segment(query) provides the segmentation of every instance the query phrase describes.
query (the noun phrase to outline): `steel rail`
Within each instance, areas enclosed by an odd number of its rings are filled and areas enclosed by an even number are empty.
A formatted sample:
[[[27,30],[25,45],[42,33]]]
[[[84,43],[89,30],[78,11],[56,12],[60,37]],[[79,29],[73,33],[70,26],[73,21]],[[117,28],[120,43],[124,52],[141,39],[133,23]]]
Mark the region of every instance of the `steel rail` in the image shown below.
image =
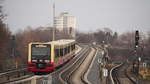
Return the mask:
[[[120,81],[117,76],[117,72],[116,72],[118,68],[120,68],[126,63],[122,63],[112,68],[110,72],[110,76],[112,83],[113,84],[121,84]],[[138,84],[133,80],[132,80],[130,76],[126,73],[129,73],[127,72],[127,68],[125,69],[124,70],[124,74],[131,83],[136,84]],[[115,73],[114,74],[114,72],[115,72]]]
[[[82,76],[81,77],[82,82],[85,84],[91,84],[86,77],[88,75],[89,69],[90,68],[91,68],[95,58],[97,54],[98,50],[96,47],[93,47],[95,50],[94,54],[95,53],[93,56],[94,56],[91,60],[89,64],[91,65],[87,66],[88,69],[85,71],[84,72]]]
[[[110,70],[110,78],[112,82],[112,84],[118,84],[115,82],[116,79],[113,79],[117,77],[114,77],[113,72],[116,68],[120,67],[123,63],[120,64],[119,65],[117,65]],[[114,77],[114,78],[113,78]],[[118,80],[117,80],[118,81]]]
[[[77,55],[79,55],[79,56],[70,66],[66,68],[61,72],[60,71],[59,78],[63,84],[70,83],[70,79],[69,79],[71,74],[75,71],[74,67],[75,69],[74,64],[75,66],[78,62],[80,66],[81,63],[79,63],[83,60],[80,60],[85,58],[86,57],[83,58],[83,55],[87,53],[89,50],[87,47],[84,51]],[[66,75],[69,77],[64,78],[63,76],[65,75],[61,75],[67,72],[68,70],[72,69],[72,71],[68,74]]]

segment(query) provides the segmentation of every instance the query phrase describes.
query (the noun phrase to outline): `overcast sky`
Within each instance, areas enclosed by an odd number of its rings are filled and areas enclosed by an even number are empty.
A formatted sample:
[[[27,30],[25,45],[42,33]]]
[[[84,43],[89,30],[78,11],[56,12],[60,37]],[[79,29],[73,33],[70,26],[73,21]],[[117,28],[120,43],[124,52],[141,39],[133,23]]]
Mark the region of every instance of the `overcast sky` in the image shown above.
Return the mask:
[[[107,27],[111,28],[114,31],[120,32],[131,31],[138,29],[144,32],[150,30],[150,0],[9,0],[5,0],[4,5],[4,10],[7,15],[8,15],[6,21],[13,32],[19,29],[23,29],[27,27],[28,26],[36,27],[41,26],[47,26],[51,24],[52,24],[52,5],[54,1],[55,1],[56,7],[56,15],[57,15],[61,12],[68,12],[72,15],[74,15],[77,19],[77,30],[88,31],[88,32]]]

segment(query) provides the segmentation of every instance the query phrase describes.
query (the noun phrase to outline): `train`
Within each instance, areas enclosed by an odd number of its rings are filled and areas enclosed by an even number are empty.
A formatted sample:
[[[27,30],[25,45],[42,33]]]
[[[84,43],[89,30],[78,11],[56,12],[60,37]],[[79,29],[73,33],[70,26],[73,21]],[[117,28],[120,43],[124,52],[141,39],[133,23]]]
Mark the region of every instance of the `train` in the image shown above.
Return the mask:
[[[60,40],[48,42],[32,42],[28,44],[28,70],[34,72],[36,74],[38,74],[40,72],[49,72],[53,71],[58,67],[62,65],[71,59],[71,58],[75,56],[76,45],[76,41],[72,39],[62,39]]]

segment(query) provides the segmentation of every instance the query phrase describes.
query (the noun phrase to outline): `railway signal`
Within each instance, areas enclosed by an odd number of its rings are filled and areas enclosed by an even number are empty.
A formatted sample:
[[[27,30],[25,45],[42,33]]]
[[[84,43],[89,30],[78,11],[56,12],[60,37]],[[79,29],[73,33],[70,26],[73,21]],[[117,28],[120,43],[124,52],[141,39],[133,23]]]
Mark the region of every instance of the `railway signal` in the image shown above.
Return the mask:
[[[133,72],[137,74],[138,74],[139,70],[139,64],[141,60],[140,56],[139,58],[138,55],[137,51],[138,53],[137,49],[139,46],[139,39],[140,39],[139,35],[139,31],[137,29],[135,32],[135,56],[139,59],[135,60],[134,59],[133,66]]]
[[[136,30],[135,35],[135,48],[137,48],[139,44],[139,32],[140,31]]]

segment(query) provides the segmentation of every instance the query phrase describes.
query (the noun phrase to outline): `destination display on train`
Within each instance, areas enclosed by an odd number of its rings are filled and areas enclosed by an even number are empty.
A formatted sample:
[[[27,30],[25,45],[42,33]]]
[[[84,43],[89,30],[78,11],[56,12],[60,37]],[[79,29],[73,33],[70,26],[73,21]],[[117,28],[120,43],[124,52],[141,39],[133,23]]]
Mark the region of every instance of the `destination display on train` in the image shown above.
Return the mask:
[[[48,47],[50,45],[46,44],[33,44],[32,47],[38,47],[36,48],[41,47]]]

